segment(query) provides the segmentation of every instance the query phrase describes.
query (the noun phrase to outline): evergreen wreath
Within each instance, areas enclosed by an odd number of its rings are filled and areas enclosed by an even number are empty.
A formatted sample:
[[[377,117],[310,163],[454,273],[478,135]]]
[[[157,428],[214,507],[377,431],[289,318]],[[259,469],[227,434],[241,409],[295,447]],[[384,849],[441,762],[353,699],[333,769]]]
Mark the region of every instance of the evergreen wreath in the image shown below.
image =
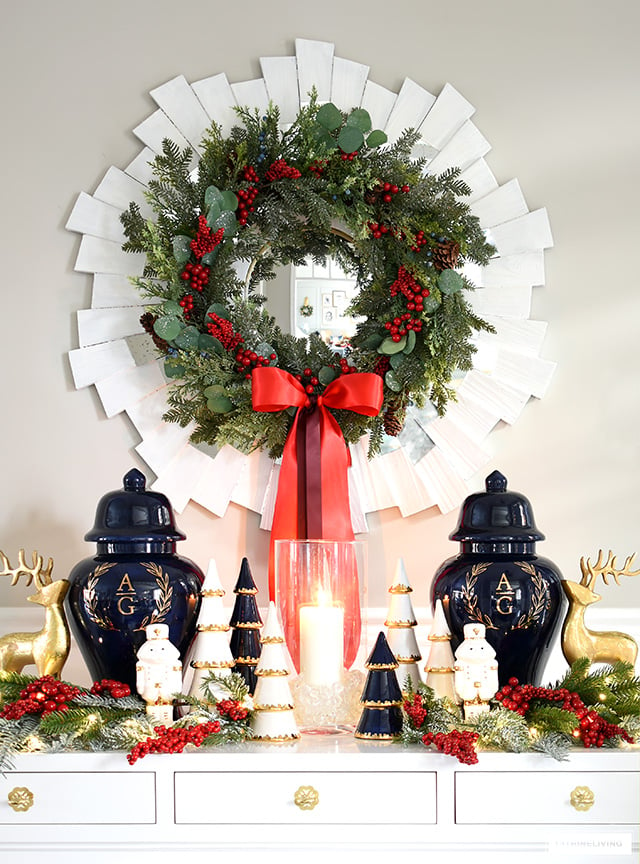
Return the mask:
[[[215,122],[203,137],[197,169],[193,151],[166,140],[154,161],[146,195],[155,218],[146,220],[134,201],[121,216],[126,239],[123,250],[147,256],[143,275],[133,280],[149,303],[141,322],[163,356],[165,373],[171,379],[166,420],[193,427],[193,443],[230,444],[244,452],[260,447],[279,457],[291,422],[291,409],[270,413],[253,412],[251,397],[251,371],[258,366],[277,366],[295,376],[310,394],[319,395],[336,377],[357,371],[375,373],[384,380],[384,403],[379,415],[371,418],[346,410],[333,412],[347,442],[352,443],[368,432],[371,455],[379,451],[384,431],[398,435],[409,403],[422,407],[429,399],[441,415],[454,395],[451,382],[455,372],[472,368],[474,332],[493,329],[475,314],[463,294],[474,287],[458,269],[466,262],[486,264],[494,251],[464,199],[471,191],[454,168],[436,177],[425,172],[425,160],[411,158],[418,134],[409,129],[393,144],[387,144],[386,133],[372,128],[369,113],[359,107],[345,114],[330,102],[319,106],[314,93],[288,129],[281,131],[278,107],[271,105],[265,113],[245,108],[236,109],[240,121],[226,138]],[[333,257],[356,282],[357,294],[348,312],[360,319],[346,355],[338,356],[317,334],[302,339],[283,332],[264,308],[258,285],[273,279],[279,265],[301,265],[309,256],[317,263]]]

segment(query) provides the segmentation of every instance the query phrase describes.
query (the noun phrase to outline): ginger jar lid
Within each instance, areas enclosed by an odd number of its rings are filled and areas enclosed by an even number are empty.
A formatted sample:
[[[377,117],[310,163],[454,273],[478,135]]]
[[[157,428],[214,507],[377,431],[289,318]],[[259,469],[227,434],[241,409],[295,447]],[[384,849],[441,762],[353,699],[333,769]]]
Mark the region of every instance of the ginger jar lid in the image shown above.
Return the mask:
[[[94,526],[85,536],[85,540],[109,544],[164,544],[186,539],[186,535],[176,528],[171,505],[167,497],[162,493],[146,491],[146,477],[138,470],[133,468],[123,477],[123,489],[107,493],[100,500],[97,506]]]
[[[531,543],[545,539],[545,535],[540,532],[535,523],[530,502],[523,494],[507,490],[507,478],[497,470],[487,477],[485,483],[486,491],[472,494],[466,498],[462,506],[457,528],[448,536],[452,540],[485,544],[490,543]]]

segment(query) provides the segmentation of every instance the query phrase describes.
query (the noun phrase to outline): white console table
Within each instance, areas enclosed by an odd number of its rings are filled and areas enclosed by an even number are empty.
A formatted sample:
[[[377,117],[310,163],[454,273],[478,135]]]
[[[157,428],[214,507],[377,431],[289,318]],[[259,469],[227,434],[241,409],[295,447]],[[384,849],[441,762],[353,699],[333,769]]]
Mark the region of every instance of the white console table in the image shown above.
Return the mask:
[[[148,756],[129,767],[123,753],[24,754],[16,759],[15,769],[0,777],[0,859],[21,864],[84,862],[96,863],[141,861],[174,864],[182,854],[195,861],[326,862],[339,854],[337,861],[390,862],[528,862],[592,864],[637,862],[640,848],[640,749],[576,751],[563,763],[539,754],[481,753],[478,765],[468,766],[424,748],[365,742],[346,736],[306,736],[291,745],[248,744],[176,755]],[[15,788],[29,789],[34,803],[25,811],[15,811],[8,801]],[[594,798],[589,810],[576,809],[581,800]]]

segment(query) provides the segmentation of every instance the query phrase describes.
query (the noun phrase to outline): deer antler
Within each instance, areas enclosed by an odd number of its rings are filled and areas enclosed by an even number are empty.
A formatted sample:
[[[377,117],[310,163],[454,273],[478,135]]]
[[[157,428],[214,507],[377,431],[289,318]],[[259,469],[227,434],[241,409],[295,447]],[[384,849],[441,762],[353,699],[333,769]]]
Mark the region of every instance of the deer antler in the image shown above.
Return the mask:
[[[36,585],[40,588],[51,582],[51,575],[53,567],[53,561],[50,557],[47,566],[43,571],[43,559],[35,550],[32,554],[32,567],[28,566],[25,560],[25,550],[20,548],[18,558],[18,565],[15,569],[11,567],[8,557],[0,550],[0,558],[3,568],[0,572],[0,576],[12,576],[11,586],[16,585],[21,575],[27,577],[26,585],[30,585],[35,578]]]
[[[619,586],[619,576],[635,576],[640,575],[640,570],[631,571],[631,565],[635,556],[635,553],[627,557],[622,568],[618,568],[616,558],[610,549],[605,562],[603,550],[599,550],[598,557],[595,564],[591,564],[589,559],[580,558],[580,566],[582,574],[581,584],[592,590],[594,586],[598,576],[602,576],[604,582],[607,586],[610,582],[608,577],[612,577]]]

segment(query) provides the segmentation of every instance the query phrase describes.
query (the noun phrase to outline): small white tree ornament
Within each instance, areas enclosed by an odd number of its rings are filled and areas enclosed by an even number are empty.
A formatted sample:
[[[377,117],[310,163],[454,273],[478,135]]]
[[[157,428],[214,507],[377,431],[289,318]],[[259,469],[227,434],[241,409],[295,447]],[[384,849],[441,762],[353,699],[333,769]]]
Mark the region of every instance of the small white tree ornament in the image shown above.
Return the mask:
[[[498,665],[495,659],[496,653],[485,637],[486,631],[484,624],[470,623],[463,627],[464,640],[455,652],[454,678],[456,691],[463,701],[464,705],[465,719],[470,719],[489,710],[488,702],[498,690]]]
[[[137,652],[136,675],[136,689],[147,704],[146,712],[161,724],[170,725],[173,721],[173,696],[180,692],[182,684],[182,664],[180,660],[178,648],[168,640],[169,628],[166,624],[154,624],[145,627],[147,639]]]
[[[409,683],[414,691],[421,682],[421,678],[418,663],[421,657],[415,633],[415,628],[417,624],[410,596],[413,590],[408,579],[403,559],[399,558],[397,562],[393,581],[389,590],[390,598],[385,625],[387,629],[387,642],[398,663],[397,679],[402,689],[406,689]]]
[[[255,672],[258,679],[254,695],[254,709],[252,713],[251,726],[254,739],[270,742],[286,742],[300,738],[294,715],[294,705],[288,681],[289,671],[285,649],[285,642],[278,618],[275,604],[272,600],[269,605],[267,617],[261,636],[262,650]]]
[[[235,661],[230,649],[228,637],[229,626],[223,604],[224,591],[220,582],[215,559],[210,559],[206,575],[201,590],[202,601],[196,629],[196,635],[190,656],[190,666],[194,669],[188,695],[200,699],[206,698],[201,685],[211,671],[220,676],[229,676]],[[220,698],[224,698],[224,694],[220,693]]]
[[[425,667],[426,678],[425,683],[432,688],[438,698],[448,698],[456,703],[460,701],[454,686],[454,657],[450,642],[451,635],[447,625],[441,600],[439,598],[436,602],[431,630],[428,637],[431,646]]]

